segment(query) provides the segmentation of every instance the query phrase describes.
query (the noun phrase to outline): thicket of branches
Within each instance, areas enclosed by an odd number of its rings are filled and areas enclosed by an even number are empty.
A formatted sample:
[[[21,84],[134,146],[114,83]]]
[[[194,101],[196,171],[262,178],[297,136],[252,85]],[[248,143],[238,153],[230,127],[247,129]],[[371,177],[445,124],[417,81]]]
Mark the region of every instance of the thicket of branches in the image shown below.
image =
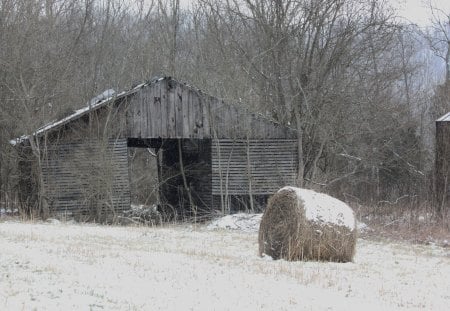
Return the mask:
[[[433,158],[433,119],[449,109],[448,82],[436,86],[429,70],[430,58],[422,47],[427,44],[448,63],[445,81],[449,81],[448,16],[435,10],[434,28],[425,31],[399,21],[385,1],[329,0],[197,0],[181,6],[179,0],[0,0],[0,193],[2,202],[13,202],[17,181],[15,155],[9,142],[11,138],[27,133],[47,122],[65,116],[86,103],[88,99],[108,88],[127,89],[133,82],[152,79],[155,75],[169,75],[188,82],[214,95],[247,107],[298,130],[299,152],[299,185],[313,187],[366,204],[376,204],[381,201],[393,201],[405,196],[421,202],[431,201]]]

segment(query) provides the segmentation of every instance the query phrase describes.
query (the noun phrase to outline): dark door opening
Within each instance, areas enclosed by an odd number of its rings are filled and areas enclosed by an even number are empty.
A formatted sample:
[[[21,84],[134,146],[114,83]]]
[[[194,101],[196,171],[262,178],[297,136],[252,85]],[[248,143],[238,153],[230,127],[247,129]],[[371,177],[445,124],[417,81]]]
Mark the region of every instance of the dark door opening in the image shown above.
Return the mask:
[[[128,146],[130,150],[130,171],[132,202],[136,204],[157,204],[163,213],[177,219],[199,219],[210,216],[212,203],[211,172],[211,141],[207,139],[134,139],[128,139]]]

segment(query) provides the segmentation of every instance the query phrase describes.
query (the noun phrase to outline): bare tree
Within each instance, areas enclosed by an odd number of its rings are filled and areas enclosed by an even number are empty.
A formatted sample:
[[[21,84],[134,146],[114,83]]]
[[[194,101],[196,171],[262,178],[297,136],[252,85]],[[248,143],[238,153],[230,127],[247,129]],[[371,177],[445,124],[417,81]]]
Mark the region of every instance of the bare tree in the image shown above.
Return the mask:
[[[432,25],[428,33],[425,37],[428,41],[430,47],[435,54],[437,56],[443,60],[445,65],[445,83],[449,83],[450,79],[450,12],[446,12],[433,6],[430,2],[429,6],[432,16]]]
[[[429,2],[429,7],[432,18],[432,26],[427,29],[423,34],[423,35],[434,54],[444,62],[445,69],[444,80],[436,89],[433,101],[432,114],[432,118],[434,119],[447,112],[450,108],[450,102],[448,101],[448,97],[450,90],[450,13],[442,11]]]
[[[219,97],[236,103],[296,129],[299,143],[298,184],[310,187],[319,187],[338,194],[347,193],[375,202],[423,187],[421,173],[432,162],[423,155],[423,144],[417,137],[427,123],[428,106],[423,104],[430,92],[422,82],[418,70],[422,66],[416,54],[418,48],[410,26],[397,24],[386,1],[328,0],[305,1],[243,0],[197,0],[186,9],[179,0],[132,1],[114,0],[2,0],[0,4],[0,117],[0,168],[3,193],[14,178],[14,157],[8,142],[12,137],[31,132],[46,122],[66,116],[106,89],[127,89],[132,81],[148,80],[156,75],[175,75]],[[427,39],[432,48],[446,63],[446,80],[449,76],[448,15],[433,8],[435,18],[434,29],[429,31]],[[440,86],[437,91],[435,114],[448,110],[448,87]]]
[[[399,59],[395,59],[393,51],[399,47],[396,40],[400,29],[383,3],[375,1],[366,2],[329,0],[308,2],[288,1],[228,1],[224,2],[212,1],[202,1],[205,17],[219,42],[219,50],[224,59],[232,59],[239,64],[239,70],[246,80],[251,81],[251,92],[247,98],[255,110],[259,110],[281,122],[295,127],[298,133],[299,159],[298,185],[304,184],[304,179],[313,184],[331,184],[354,175],[359,169],[351,166],[349,171],[338,171],[331,161],[337,154],[346,153],[347,145],[351,140],[342,130],[344,121],[349,122],[348,131],[356,131],[355,137],[359,136],[357,126],[366,115],[361,105],[369,106],[385,101],[386,111],[395,110],[389,106],[393,101],[388,99],[392,94],[392,84],[408,76],[409,67]],[[379,111],[374,107],[366,109],[377,115]]]

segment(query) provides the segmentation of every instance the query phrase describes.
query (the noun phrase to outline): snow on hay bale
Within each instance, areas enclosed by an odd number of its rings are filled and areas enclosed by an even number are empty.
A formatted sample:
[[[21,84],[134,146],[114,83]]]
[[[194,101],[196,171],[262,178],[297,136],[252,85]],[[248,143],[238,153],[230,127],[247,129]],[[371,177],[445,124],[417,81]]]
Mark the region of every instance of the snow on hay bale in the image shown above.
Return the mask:
[[[259,231],[259,256],[268,255],[275,259],[298,260],[317,260],[343,262],[352,261],[355,252],[356,240],[356,224],[353,211],[346,203],[327,195],[309,190],[292,187],[284,187],[271,197],[262,218]]]

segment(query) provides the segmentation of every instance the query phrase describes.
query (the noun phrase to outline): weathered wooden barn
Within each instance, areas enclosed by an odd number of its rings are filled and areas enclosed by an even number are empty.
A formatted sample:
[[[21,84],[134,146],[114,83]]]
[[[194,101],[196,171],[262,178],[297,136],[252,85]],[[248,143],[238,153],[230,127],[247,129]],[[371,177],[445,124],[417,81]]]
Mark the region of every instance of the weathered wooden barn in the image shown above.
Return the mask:
[[[297,143],[295,131],[265,118],[208,95],[195,88],[168,77],[164,77],[140,84],[125,92],[115,93],[108,91],[90,101],[87,106],[41,128],[32,134],[13,141],[19,148],[22,160],[20,164],[22,204],[53,213],[113,213],[130,208],[129,148],[153,148],[158,157],[158,172],[160,204],[180,217],[210,214],[216,210],[226,212],[237,207],[253,208],[282,186],[294,184],[297,170]]]
[[[436,196],[435,201],[437,211],[442,212],[448,208],[450,201],[450,112],[436,120],[436,139],[435,162],[435,192]]]

